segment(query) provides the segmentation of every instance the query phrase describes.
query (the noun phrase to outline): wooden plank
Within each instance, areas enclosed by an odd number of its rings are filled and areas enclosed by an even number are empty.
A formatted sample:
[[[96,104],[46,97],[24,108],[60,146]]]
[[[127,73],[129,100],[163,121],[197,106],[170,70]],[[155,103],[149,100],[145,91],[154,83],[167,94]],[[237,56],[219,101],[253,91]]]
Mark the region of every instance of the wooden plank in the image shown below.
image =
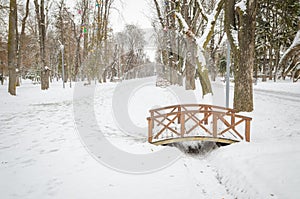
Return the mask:
[[[189,137],[182,137],[166,139],[152,142],[151,144],[158,145],[163,145],[175,143],[181,142],[192,141],[206,141],[215,142],[219,143],[230,144],[238,142],[238,140],[234,140],[225,138],[217,138],[201,136],[193,136]]]
[[[235,123],[235,113],[232,113],[231,116],[231,125],[234,125]],[[235,130],[235,126],[234,126],[231,128]]]
[[[168,126],[172,123],[173,123],[173,121],[178,117],[176,116],[166,125],[164,124],[160,121],[155,118],[154,119],[155,121],[163,125],[164,127],[164,128],[160,130],[160,132],[155,135],[154,138],[157,139],[159,135],[160,136],[167,128],[176,134],[180,135],[178,132]]]
[[[167,117],[171,115],[168,115],[174,113],[172,112],[171,112],[167,114],[163,114],[157,113],[159,114],[153,117],[156,118],[163,117],[163,120],[160,122],[162,123],[166,120],[168,120],[170,122],[172,121]],[[161,124],[156,125],[158,126]]]
[[[226,122],[228,121],[224,118],[224,115],[219,115],[219,119],[228,127],[232,126],[232,125],[228,123],[230,122]]]
[[[245,137],[247,142],[250,142],[250,120],[246,120],[245,127]]]
[[[198,113],[197,112],[195,113],[187,113],[185,114],[189,117],[185,120],[185,123],[191,119],[196,123],[200,123],[200,120],[196,117],[194,116]]]
[[[204,109],[205,113],[204,111],[204,116],[203,121],[206,126],[208,123],[208,118],[210,115],[208,112],[208,107],[205,107]]]
[[[181,137],[184,137],[185,131],[185,114],[183,113],[182,112],[180,118],[181,130],[180,131]]]
[[[180,120],[181,112],[181,106],[178,107],[178,112],[177,117],[178,115],[178,119],[177,123],[180,124]]]
[[[218,127],[217,123],[218,119],[218,114],[214,113],[213,114],[213,137],[216,138],[217,136],[217,131]]]
[[[159,111],[169,109],[177,107],[176,108],[179,106],[182,106],[180,105],[171,105],[173,106],[168,106],[154,109],[149,110],[152,111],[157,111],[155,112]]]
[[[208,123],[208,118],[213,114],[210,112],[206,114],[204,114],[204,118],[200,121],[201,125],[203,122],[206,126]]]
[[[198,104],[184,104],[180,105],[176,105],[154,109],[150,110],[151,116],[148,120],[148,141],[153,144],[153,138],[156,139],[165,131],[168,129],[183,139],[190,139],[191,136],[186,136],[191,132],[198,126],[215,139],[225,139],[217,136],[222,135],[230,130],[232,130],[240,139],[244,139],[242,135],[234,128],[238,125],[245,121],[245,138],[248,143],[250,140],[250,123],[252,118],[244,116],[237,115],[234,109],[230,109],[222,107],[212,105]],[[218,121],[219,119],[228,127],[222,131],[218,135]],[[211,115],[213,118],[212,132],[202,124],[208,124],[208,120]],[[161,126],[163,127],[154,137],[153,132],[154,122],[158,122],[157,126]],[[177,124],[181,124],[180,132],[178,132],[169,126],[173,123],[174,125],[177,118]],[[189,130],[185,129],[185,123],[192,119],[195,123]],[[225,115],[231,117],[231,121],[229,122],[226,120]],[[168,112],[166,113],[161,113],[162,109]],[[201,120],[202,115],[199,116],[195,114],[203,114],[203,118]],[[241,120],[237,122],[235,118],[240,118]],[[174,118],[170,120],[169,116],[174,116]],[[167,119],[168,123],[164,124]],[[195,107],[193,108],[187,108],[189,107]]]
[[[242,119],[236,123],[232,125],[231,125],[227,128],[218,134],[220,134],[221,135],[225,133],[229,130],[231,129],[232,130],[241,138],[239,139],[244,139],[243,136],[242,137],[238,131],[235,130],[237,129],[232,128],[238,125],[244,121],[244,119]]]
[[[211,135],[213,134],[205,127],[200,123],[198,124],[200,128],[201,127],[204,131],[205,129],[205,132]]]
[[[193,127],[186,132],[187,135],[191,132],[200,125],[197,123],[197,124],[193,126]]]
[[[152,143],[150,142],[152,142],[152,136],[153,138],[152,132],[153,134],[152,129],[153,129],[152,126],[152,119],[151,118],[147,118],[148,122],[148,142]]]

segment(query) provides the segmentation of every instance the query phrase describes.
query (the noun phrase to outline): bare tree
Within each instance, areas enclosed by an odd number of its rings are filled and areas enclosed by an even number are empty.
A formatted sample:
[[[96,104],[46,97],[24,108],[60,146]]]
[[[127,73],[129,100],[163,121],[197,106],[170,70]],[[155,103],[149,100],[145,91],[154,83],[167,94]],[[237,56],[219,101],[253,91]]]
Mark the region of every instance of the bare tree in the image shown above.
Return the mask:
[[[18,33],[17,26],[17,7],[16,0],[11,0],[10,3],[9,22],[8,44],[8,63],[9,75],[9,79],[8,92],[12,95],[16,95],[16,60],[17,40],[18,36],[17,31]]]
[[[283,72],[283,74],[285,77],[288,73],[293,72],[293,77],[295,82],[296,81],[300,78],[299,72],[300,74],[300,67],[299,69],[300,63],[300,20],[298,23],[298,31],[291,46],[288,48],[280,60],[279,64],[280,66],[284,65],[288,65],[287,70]],[[290,64],[289,65],[287,64],[290,60]],[[283,67],[281,68],[286,68],[284,67]]]
[[[47,67],[46,66],[46,51],[45,53],[46,29],[45,10],[45,4],[44,0],[40,0],[40,3],[38,3],[38,0],[34,0],[34,1],[36,16],[38,24],[39,39],[40,53],[39,58],[40,56],[40,62],[39,62],[41,73],[41,89],[44,90],[48,89],[49,87],[49,71]]]
[[[170,21],[171,27],[166,23],[166,19],[163,17],[162,10],[159,6],[157,0],[154,0],[160,23],[163,27],[164,30],[170,31],[174,31],[184,35],[186,37],[184,45],[179,47],[185,47],[185,53],[180,52],[184,57],[185,63],[186,89],[195,89],[195,85],[194,81],[195,75],[195,68],[199,76],[203,95],[205,95],[212,92],[210,80],[208,74],[207,64],[205,58],[205,54],[207,46],[213,34],[216,22],[217,19],[222,9],[223,3],[224,5],[224,0],[217,0],[215,6],[210,12],[206,12],[202,4],[199,0],[191,0],[189,1],[185,0],[177,1],[173,0],[169,2],[175,5],[169,7],[173,10],[168,10],[166,16],[176,19],[175,23],[171,19]],[[177,23],[177,27],[173,25]],[[171,58],[173,59],[173,55],[171,54]],[[170,50],[174,51],[174,48]],[[171,28],[174,30],[169,30]]]
[[[118,46],[120,46],[122,50],[120,51],[124,51],[122,55],[121,54],[122,64],[122,68],[123,73],[125,73],[132,69],[140,64],[141,64],[143,58],[144,52],[144,47],[146,43],[143,30],[138,27],[138,26],[131,24],[127,24],[124,29],[125,30],[117,35]]]
[[[5,35],[7,31],[7,27],[8,21],[5,20],[5,16],[7,16],[9,12],[9,2],[6,0],[0,0],[0,41],[0,79],[1,85],[3,85],[5,76],[7,69],[7,46],[7,42],[4,38]]]
[[[22,61],[23,46],[24,46],[25,35],[26,21],[28,17],[29,13],[29,4],[30,0],[26,0],[25,13],[24,17],[22,18],[21,25],[21,32],[19,38],[17,54],[17,69],[19,74],[20,74]],[[19,78],[17,78],[17,86],[19,86],[20,85]]]

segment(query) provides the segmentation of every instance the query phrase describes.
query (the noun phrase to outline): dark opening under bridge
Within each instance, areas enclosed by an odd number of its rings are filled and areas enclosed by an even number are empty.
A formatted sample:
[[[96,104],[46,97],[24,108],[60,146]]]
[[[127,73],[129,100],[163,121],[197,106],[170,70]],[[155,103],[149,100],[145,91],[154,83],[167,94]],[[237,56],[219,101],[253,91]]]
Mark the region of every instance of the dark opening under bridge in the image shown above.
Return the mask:
[[[165,145],[185,141],[210,141],[223,144],[229,144],[243,140],[250,142],[250,123],[252,118],[236,114],[235,110],[218,106],[199,104],[185,104],[181,105],[174,105],[150,110],[150,117],[147,118],[148,122],[148,141],[153,144],[158,145]]]

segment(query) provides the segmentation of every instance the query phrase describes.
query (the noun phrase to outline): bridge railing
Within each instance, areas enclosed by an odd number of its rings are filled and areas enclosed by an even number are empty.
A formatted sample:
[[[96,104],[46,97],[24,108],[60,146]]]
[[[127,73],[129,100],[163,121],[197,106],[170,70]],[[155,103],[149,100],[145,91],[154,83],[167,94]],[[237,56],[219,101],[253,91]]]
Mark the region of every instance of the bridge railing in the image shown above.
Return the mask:
[[[250,141],[250,123],[252,118],[236,114],[235,110],[218,106],[199,104],[185,104],[181,105],[177,105],[164,107],[150,110],[150,117],[147,118],[148,122],[148,141],[151,143],[158,143],[164,140],[170,140],[170,142],[174,141],[179,138],[179,140],[183,138],[190,138],[190,140],[196,139],[201,140],[222,140],[225,142],[230,143],[243,140]]]

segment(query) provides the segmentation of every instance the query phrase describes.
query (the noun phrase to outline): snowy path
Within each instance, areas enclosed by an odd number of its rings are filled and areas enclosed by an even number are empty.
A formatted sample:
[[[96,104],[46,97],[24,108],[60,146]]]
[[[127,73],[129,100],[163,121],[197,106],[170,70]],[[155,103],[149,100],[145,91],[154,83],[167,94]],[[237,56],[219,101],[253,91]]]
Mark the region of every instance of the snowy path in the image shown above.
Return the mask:
[[[199,160],[191,157],[183,156],[173,164],[166,168],[153,173],[138,175],[122,173],[110,169],[96,161],[87,151],[82,144],[78,135],[74,121],[72,94],[72,89],[66,89],[64,97],[50,98],[38,94],[38,87],[25,87],[26,93],[20,88],[20,95],[18,99],[8,97],[0,103],[5,113],[0,114],[0,124],[1,128],[0,137],[0,188],[1,198],[7,199],[14,198],[121,198],[184,198],[229,198],[225,188],[219,183],[218,175],[213,167],[205,159]],[[147,143],[145,139],[139,139],[123,134],[114,123],[111,111],[111,98],[116,84],[107,84],[96,88],[100,95],[96,97],[96,107],[102,107],[100,114],[96,110],[98,124],[92,126],[96,132],[100,128],[111,142],[130,152],[137,151],[143,153],[152,152],[154,146]],[[79,109],[85,109],[89,100],[83,95],[76,105],[80,105]],[[59,85],[51,88],[53,93],[58,96],[63,95]],[[1,95],[6,91],[1,87]],[[25,94],[31,91],[31,95]],[[23,97],[22,102],[19,98]]]
[[[145,137],[125,134],[116,123],[112,107],[112,100],[117,84],[111,83],[99,85],[93,99],[84,92],[80,93],[79,97],[73,100],[74,90],[69,88],[63,90],[60,84],[52,84],[49,91],[41,92],[38,85],[24,84],[18,91],[18,97],[7,96],[6,86],[0,86],[0,128],[0,187],[1,199],[22,198],[26,199],[53,198],[150,198],[179,198],[214,198],[245,198],[262,199],[287,198],[296,199],[299,195],[300,174],[298,170],[300,166],[300,123],[299,84],[283,83],[274,84],[260,84],[254,87],[255,111],[247,114],[253,118],[252,125],[251,144],[241,143],[221,148],[204,158],[181,155],[177,161],[163,169],[145,174],[132,174],[124,172],[119,172],[104,165],[87,150],[77,130],[85,124],[80,119],[85,117],[86,112],[90,107],[94,107],[96,122],[91,121],[88,128],[91,132],[90,139],[97,141],[97,133],[101,133],[115,146],[128,153],[151,154],[165,148],[151,145],[147,143]],[[128,102],[129,109],[134,111],[130,116],[138,125],[142,126],[146,124],[144,118],[148,115],[141,112],[138,118],[132,117],[142,108],[151,108],[148,95],[158,97],[154,102],[163,105],[168,103],[175,104],[173,93],[166,89],[157,89],[146,84],[140,91],[135,93]],[[213,99],[214,104],[224,106],[224,85],[214,84],[215,93]],[[81,110],[82,117],[74,118],[74,110]],[[89,91],[90,87],[84,87],[84,91]],[[178,149],[170,147],[170,151]],[[184,91],[177,91],[173,88],[174,93]],[[110,154],[111,150],[104,153]],[[144,100],[138,100],[140,96]]]

